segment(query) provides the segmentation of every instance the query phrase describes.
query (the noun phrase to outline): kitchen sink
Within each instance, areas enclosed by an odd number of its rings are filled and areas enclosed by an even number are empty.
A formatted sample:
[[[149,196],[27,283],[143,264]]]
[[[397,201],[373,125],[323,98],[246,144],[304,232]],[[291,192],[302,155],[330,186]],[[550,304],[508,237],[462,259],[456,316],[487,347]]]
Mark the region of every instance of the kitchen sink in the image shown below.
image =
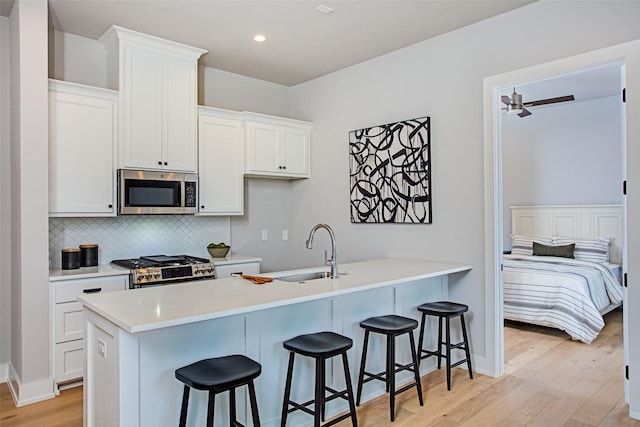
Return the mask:
[[[274,279],[289,282],[294,282],[302,283],[319,279],[330,277],[330,270],[326,267],[318,267],[314,268],[311,268],[292,270],[263,274],[265,276],[271,277]]]
[[[323,271],[321,272],[314,272],[308,273],[298,274],[287,276],[278,277],[275,279],[290,282],[303,282],[318,279],[330,277],[330,273],[327,271]]]

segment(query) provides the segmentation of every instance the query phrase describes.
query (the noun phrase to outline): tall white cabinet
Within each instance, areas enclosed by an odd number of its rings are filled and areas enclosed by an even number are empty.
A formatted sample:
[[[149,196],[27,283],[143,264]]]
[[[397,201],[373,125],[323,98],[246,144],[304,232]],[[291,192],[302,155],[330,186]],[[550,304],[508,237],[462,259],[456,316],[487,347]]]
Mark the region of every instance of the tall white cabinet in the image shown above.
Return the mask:
[[[199,150],[199,215],[242,215],[244,211],[243,148],[243,128],[241,118],[237,112],[201,106],[197,109],[199,113],[198,124]]]
[[[120,139],[121,153],[118,167],[158,170],[197,172],[197,60],[206,51],[201,49],[143,34],[113,25],[100,39],[108,53],[108,79],[110,87],[119,89],[120,103]]]
[[[117,92],[63,81],[49,80],[49,216],[116,216],[114,155],[117,130]]]

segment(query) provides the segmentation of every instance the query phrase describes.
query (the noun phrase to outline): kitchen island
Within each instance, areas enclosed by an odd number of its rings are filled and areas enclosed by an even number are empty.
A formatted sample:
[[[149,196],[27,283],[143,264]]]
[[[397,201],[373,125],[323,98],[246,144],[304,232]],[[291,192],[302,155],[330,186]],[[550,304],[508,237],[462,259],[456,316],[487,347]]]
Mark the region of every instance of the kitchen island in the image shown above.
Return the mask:
[[[400,259],[384,259],[340,265],[339,279],[326,278],[297,282],[278,280],[284,274],[272,274],[276,279],[260,286],[238,277],[81,296],[85,314],[86,364],[84,412],[85,426],[177,426],[183,385],[173,377],[175,369],[201,359],[239,353],[244,354],[262,364],[263,370],[256,383],[260,416],[264,426],[279,425],[287,357],[281,342],[300,334],[331,330],[354,339],[354,347],[348,353],[353,381],[357,372],[363,337],[359,322],[371,316],[393,313],[420,319],[416,307],[422,303],[446,298],[448,293],[448,275],[471,270],[469,265]],[[312,396],[313,361],[302,360],[296,366],[292,396],[302,401]],[[201,425],[206,417],[206,392],[192,391],[187,425]],[[384,365],[384,342],[371,338],[368,365],[373,370]],[[228,399],[222,394],[216,401],[216,423],[228,424]],[[384,384],[369,383],[363,393],[363,402],[385,392]],[[307,414],[293,413],[289,425],[307,425],[312,422]],[[238,396],[238,412],[240,421],[246,420],[243,390]],[[334,400],[327,408],[327,416],[333,415],[347,407]],[[410,358],[407,346],[398,344],[398,361]],[[335,369],[335,388],[342,386],[341,369]],[[423,374],[434,368],[434,362],[421,364]],[[333,377],[333,369],[327,367],[328,377]],[[426,339],[428,345],[437,341]]]

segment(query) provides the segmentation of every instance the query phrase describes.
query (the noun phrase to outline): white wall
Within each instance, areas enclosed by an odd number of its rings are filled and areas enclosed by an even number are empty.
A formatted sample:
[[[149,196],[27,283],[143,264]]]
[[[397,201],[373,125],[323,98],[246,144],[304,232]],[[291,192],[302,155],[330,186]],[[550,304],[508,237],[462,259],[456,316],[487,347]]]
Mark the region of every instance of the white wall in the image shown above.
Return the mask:
[[[509,206],[524,205],[622,204],[622,152],[621,95],[586,101],[566,103],[548,107],[532,108],[533,114],[523,118],[513,115],[503,115],[503,132],[502,137],[503,161],[504,249],[511,248],[511,214]]]
[[[484,283],[484,227],[483,78],[489,76],[639,38],[640,2],[582,2],[578,8],[575,3],[540,1],[516,10],[297,86],[292,89],[292,110],[314,123],[312,151],[312,179],[294,185],[292,195],[296,207],[293,234],[305,234],[314,223],[322,221],[331,224],[336,232],[341,261],[384,256],[401,256],[471,263],[473,271],[450,280],[451,298],[470,304],[471,309],[471,338],[478,369],[490,371],[491,343],[485,340],[494,327],[490,313],[485,313],[485,295],[495,283]],[[364,225],[349,223],[348,134],[350,130],[426,115],[432,118],[433,225]],[[317,264],[321,256],[314,251],[296,250],[289,254],[290,263],[302,265]],[[535,37],[505,37],[505,34],[535,34]],[[319,244],[314,246],[320,251],[324,248]]]
[[[9,129],[10,117],[9,91],[10,87],[9,64],[9,18],[0,16],[0,236],[10,236],[10,205],[9,201],[10,187],[10,133]],[[11,252],[11,239],[2,238],[0,242],[0,381],[7,378],[7,364],[10,360],[11,348],[11,278],[10,274]]]

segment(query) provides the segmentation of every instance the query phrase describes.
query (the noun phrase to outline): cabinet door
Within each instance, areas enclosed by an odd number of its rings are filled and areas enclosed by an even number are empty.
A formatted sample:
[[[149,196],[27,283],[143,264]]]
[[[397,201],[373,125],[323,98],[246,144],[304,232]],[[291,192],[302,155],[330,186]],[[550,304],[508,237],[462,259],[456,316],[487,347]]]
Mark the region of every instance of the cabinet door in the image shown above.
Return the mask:
[[[84,350],[83,339],[56,344],[54,347],[55,359],[55,379],[56,383],[60,383],[82,378],[84,373]]]
[[[64,85],[56,81],[57,89],[50,92],[49,121],[49,210],[50,216],[115,216],[114,189],[115,178],[114,171],[114,147],[116,128],[116,94],[105,92],[106,98],[75,93],[62,92]]]
[[[270,173],[282,171],[281,159],[279,157],[280,150],[279,143],[280,132],[278,127],[271,125],[251,122],[247,122],[248,162],[247,171],[253,173]]]
[[[162,56],[128,46],[124,50],[123,61],[125,84],[121,87],[123,135],[123,157],[124,167],[154,169],[162,169],[162,104],[163,100],[162,83]]]
[[[199,214],[222,215],[242,215],[244,206],[243,191],[244,187],[242,162],[243,158],[243,150],[242,127],[240,121],[200,115],[199,120]]]
[[[247,162],[245,171],[246,175],[286,178],[308,178],[310,174],[310,126],[297,125],[301,122],[278,118],[264,118],[273,122],[267,123],[248,121],[246,125],[247,129]],[[295,122],[294,126],[288,126],[286,122]]]
[[[163,169],[191,172],[196,172],[197,142],[196,136],[197,116],[196,110],[197,106],[197,69],[193,62],[165,57],[163,64],[163,83],[165,96],[163,102]]]
[[[282,147],[283,153],[281,157],[284,158],[284,164],[285,168],[282,172],[309,177],[309,160],[310,156],[309,151],[309,130],[297,128],[282,128]]]
[[[54,308],[55,339],[55,343],[60,343],[84,338],[83,337],[83,314],[82,305],[78,302],[68,302],[70,303],[56,304]]]

